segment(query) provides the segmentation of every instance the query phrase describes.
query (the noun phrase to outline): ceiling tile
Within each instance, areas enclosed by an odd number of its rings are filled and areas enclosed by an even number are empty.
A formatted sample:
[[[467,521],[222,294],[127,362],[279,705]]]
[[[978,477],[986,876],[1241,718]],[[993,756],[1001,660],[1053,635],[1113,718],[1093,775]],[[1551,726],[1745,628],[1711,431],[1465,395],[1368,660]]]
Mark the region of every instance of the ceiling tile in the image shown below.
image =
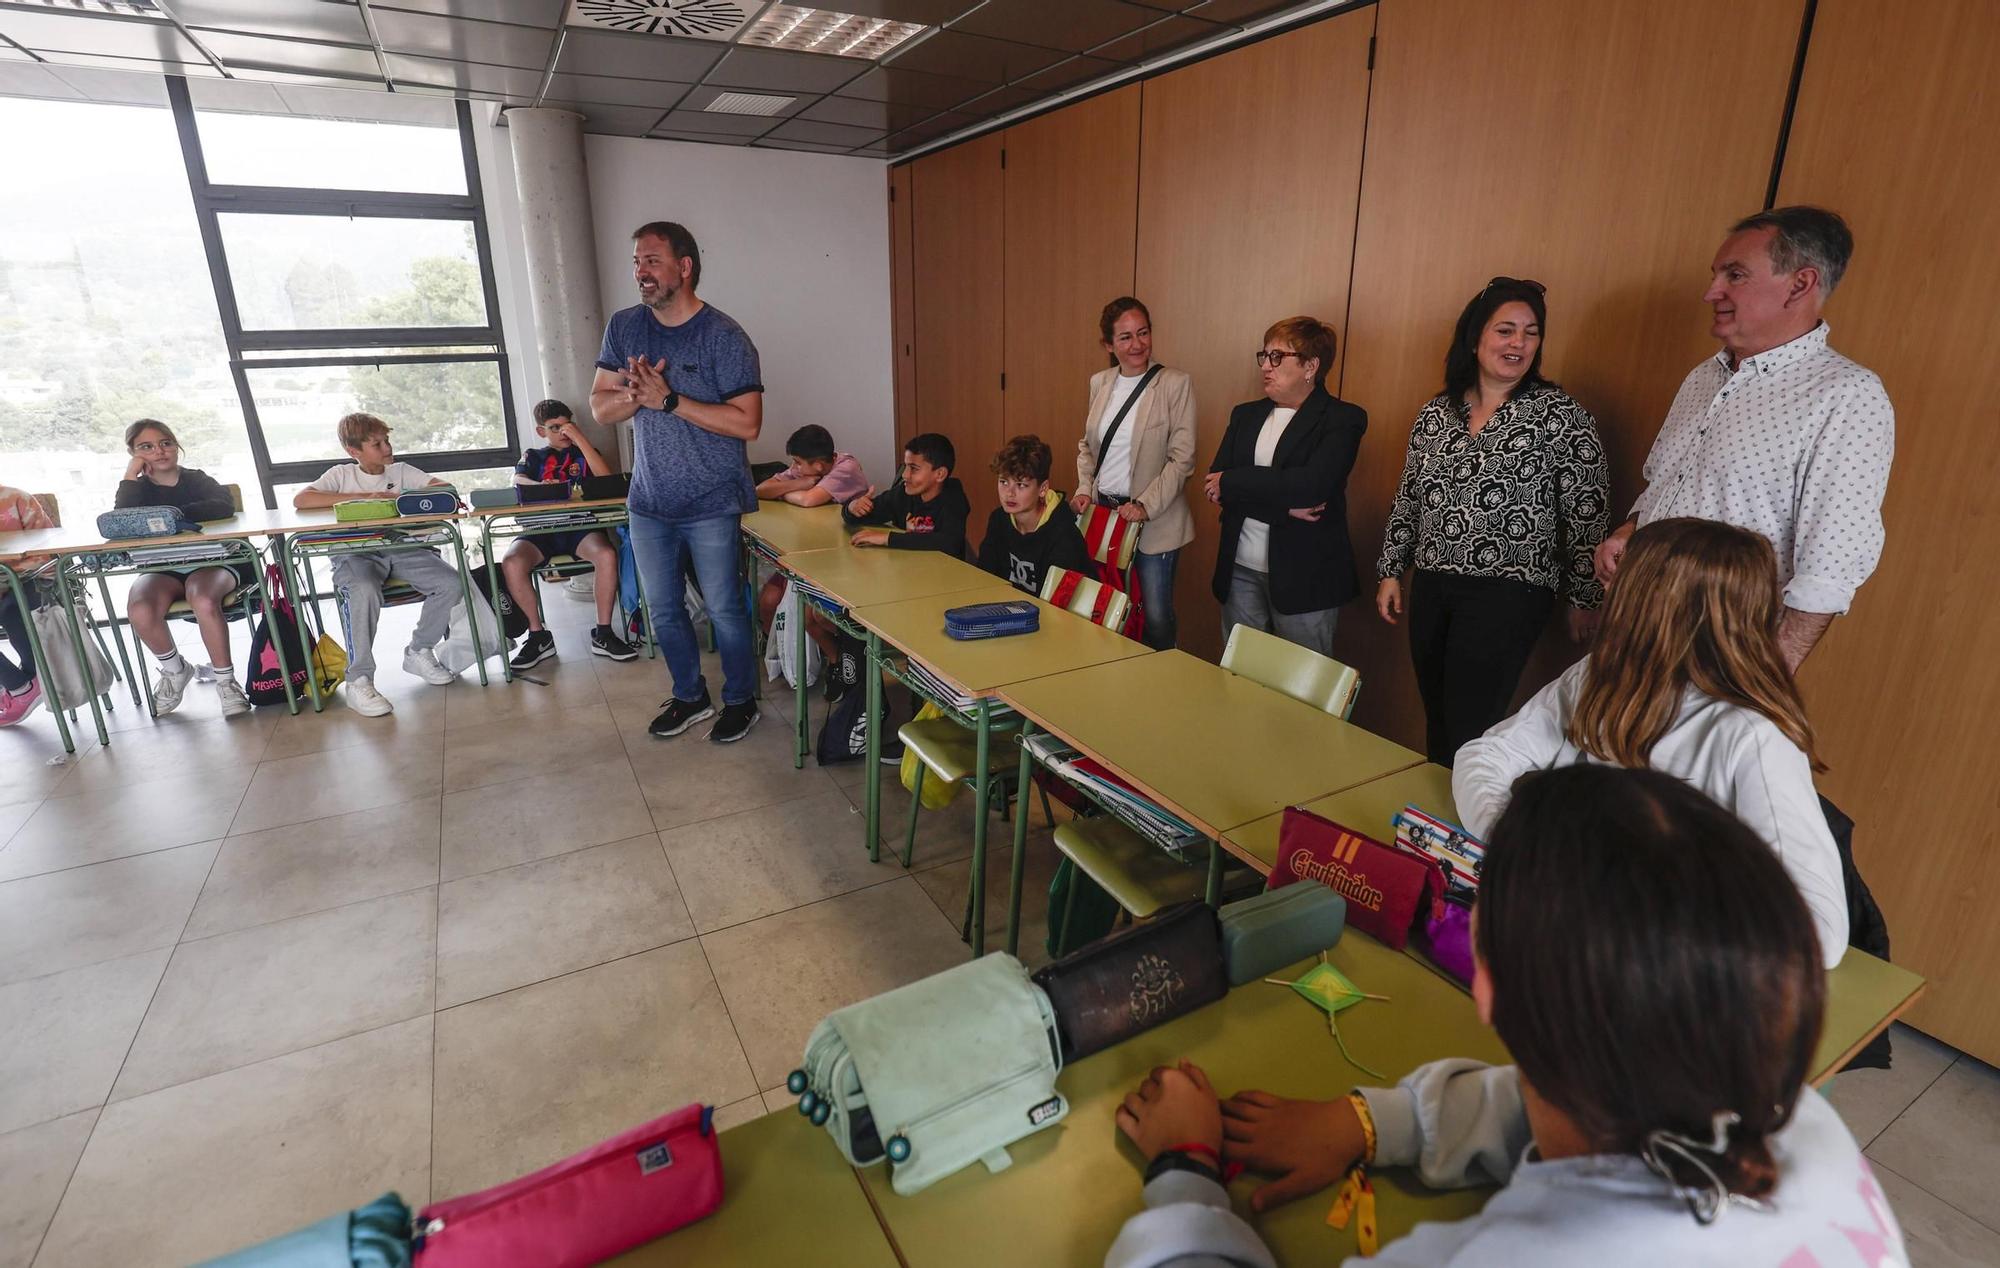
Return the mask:
[[[774,127],[781,120],[767,117],[712,113],[689,109],[676,109],[658,124],[660,129],[685,132],[738,135],[748,137],[758,136]]]
[[[838,96],[946,109],[978,94],[988,86],[979,82],[902,69],[895,66],[880,66],[842,87]]]
[[[557,74],[552,76],[546,92],[550,97],[624,105],[647,106],[663,111],[678,105],[692,84],[667,80],[641,80],[589,75]]]
[[[880,131],[907,128],[930,117],[935,112],[929,107],[828,96],[799,111],[799,117],[874,129]]]
[[[810,120],[793,119],[783,123],[769,134],[770,138],[827,145],[848,149],[884,138],[883,130],[862,128]]]
[[[15,61],[32,63],[35,59],[24,50],[18,48],[10,44],[0,44],[0,61]]]
[[[361,44],[370,43],[359,7],[347,0],[169,0],[167,7],[182,22],[191,27],[207,27],[248,33]]]
[[[391,54],[387,57],[390,73],[399,84],[410,83],[456,90],[532,98],[540,91],[542,71],[489,65],[475,62],[459,62]]]
[[[456,115],[451,105],[435,97],[409,92],[357,91],[350,87],[330,88],[308,85],[283,84],[277,90],[288,112],[306,116],[454,128]]]
[[[663,113],[658,109],[602,103],[580,103],[545,99],[541,104],[545,108],[570,110],[585,116],[584,131],[604,135],[644,136]]]
[[[725,92],[745,92],[741,89],[703,85],[694,89],[678,105],[681,110],[708,113],[706,107]],[[781,93],[757,94],[757,95],[792,96],[792,101],[766,116],[743,116],[771,119],[785,118],[798,114],[803,107],[815,99],[812,95],[796,95]]]
[[[53,74],[90,101],[101,103],[157,107],[168,107],[165,79],[157,74],[136,74],[125,71],[65,66],[49,68]],[[202,80],[197,82],[227,82]]]
[[[0,10],[0,32],[17,44],[37,52],[54,51],[105,56],[187,62],[204,62],[201,53],[168,22],[5,8]]]
[[[197,111],[209,110],[238,113],[287,114],[293,113],[276,87],[271,84],[240,79],[202,81],[190,85],[190,98]]]
[[[954,20],[979,6],[982,0],[830,0],[818,7],[824,10],[929,25],[940,25]],[[784,0],[793,4],[797,0]]]
[[[207,48],[233,70],[240,66],[255,66],[299,73],[380,79],[380,65],[372,48],[201,30],[194,34]]]
[[[1159,18],[1159,12],[1114,0],[991,0],[952,25],[952,30],[1077,52],[1129,33]]]
[[[1048,69],[1023,78],[1010,86],[1037,94],[1052,95],[1083,83],[1126,69],[1124,64],[1094,57],[1079,55]]]
[[[370,8],[384,49],[409,54],[539,70],[546,64],[553,41],[553,32],[543,28]]]
[[[756,48],[737,47],[731,49],[705,78],[708,83],[733,87],[781,91],[798,94],[813,94],[831,92],[871,67],[866,60]]]
[[[659,36],[639,36],[567,28],[556,68],[564,72],[644,79],[657,78],[697,83],[728,47],[714,42]]]
[[[674,132],[663,129],[657,132],[647,132],[647,136],[659,141],[691,141],[698,145],[749,145],[751,138],[744,136],[725,136],[719,132]]]
[[[371,3],[371,11],[380,13],[385,7],[458,17],[468,17],[551,28],[560,24],[566,0],[395,0],[392,4]]]
[[[353,91],[369,91],[389,95],[388,87],[378,71],[368,75],[322,75],[284,71],[265,67],[231,65],[231,74],[240,80],[264,82],[280,85],[294,85]]]
[[[192,78],[220,77],[222,73],[207,61],[189,62],[160,61],[148,58],[135,58],[42,50],[36,51],[51,63],[74,66],[86,66],[129,73],[133,72],[150,75],[179,75]]]
[[[1300,0],[1206,0],[1206,2],[1189,5],[1186,11],[1189,15],[1215,22],[1240,24],[1269,16],[1284,10],[1302,6]]]
[[[919,71],[990,83],[1005,83],[1045,68],[1062,59],[1063,54],[1054,50],[945,29],[894,53],[888,64],[898,69]]]
[[[1132,63],[1159,56],[1207,38],[1222,34],[1227,28],[1189,17],[1171,16],[1150,26],[1089,51],[1094,56]]]
[[[53,68],[32,62],[23,64],[8,62],[0,64],[0,96],[18,96],[70,100],[86,100],[86,95],[61,79]]]

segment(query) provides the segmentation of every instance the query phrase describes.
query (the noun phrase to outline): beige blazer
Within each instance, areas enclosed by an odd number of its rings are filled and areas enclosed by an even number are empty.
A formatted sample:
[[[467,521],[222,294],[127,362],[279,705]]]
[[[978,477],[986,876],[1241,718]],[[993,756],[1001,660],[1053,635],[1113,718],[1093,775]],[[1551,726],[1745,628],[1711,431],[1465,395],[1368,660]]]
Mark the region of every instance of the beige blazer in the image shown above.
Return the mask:
[[[1194,466],[1197,443],[1194,397],[1188,373],[1164,367],[1148,386],[1120,428],[1130,435],[1134,499],[1144,505],[1148,515],[1139,537],[1139,550],[1158,555],[1187,545],[1194,537],[1192,517],[1185,497],[1185,486]],[[1077,458],[1079,492],[1095,498],[1096,455],[1103,427],[1110,421],[1104,415],[1117,367],[1111,366],[1091,377],[1089,408]]]

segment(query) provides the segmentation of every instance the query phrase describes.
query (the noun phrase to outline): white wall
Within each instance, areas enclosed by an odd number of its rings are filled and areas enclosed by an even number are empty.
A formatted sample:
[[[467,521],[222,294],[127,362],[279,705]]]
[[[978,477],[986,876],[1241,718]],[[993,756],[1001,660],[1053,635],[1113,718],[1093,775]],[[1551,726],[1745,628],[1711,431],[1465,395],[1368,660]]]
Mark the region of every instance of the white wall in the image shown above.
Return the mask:
[[[784,439],[800,425],[826,425],[840,449],[856,453],[874,482],[888,484],[895,464],[890,260],[886,171],[881,160],[645,139],[587,136],[586,151],[604,305],[608,313],[638,302],[630,271],[631,231],[648,220],[677,220],[693,233],[702,249],[703,277],[699,295],[740,322],[759,349],[765,387],[763,432],[749,448],[752,460],[781,459]]]

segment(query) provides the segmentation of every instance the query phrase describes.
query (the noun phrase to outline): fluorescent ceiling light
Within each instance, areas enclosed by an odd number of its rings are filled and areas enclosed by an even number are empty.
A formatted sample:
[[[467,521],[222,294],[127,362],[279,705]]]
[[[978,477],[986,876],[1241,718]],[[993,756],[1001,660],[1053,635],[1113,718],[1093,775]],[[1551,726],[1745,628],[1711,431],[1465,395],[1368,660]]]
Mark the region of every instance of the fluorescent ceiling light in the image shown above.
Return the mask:
[[[759,116],[773,116],[795,101],[796,97],[738,92],[723,92],[702,108],[706,112]]]
[[[746,28],[739,41],[744,44],[876,61],[926,28],[921,24],[777,3]]]

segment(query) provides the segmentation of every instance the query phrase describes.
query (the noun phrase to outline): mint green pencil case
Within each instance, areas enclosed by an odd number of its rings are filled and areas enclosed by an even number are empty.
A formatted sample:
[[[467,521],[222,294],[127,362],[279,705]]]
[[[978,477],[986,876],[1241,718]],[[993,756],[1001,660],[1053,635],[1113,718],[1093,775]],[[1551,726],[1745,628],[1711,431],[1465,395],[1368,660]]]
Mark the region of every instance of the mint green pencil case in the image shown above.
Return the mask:
[[[1324,884],[1302,880],[1219,908],[1225,966],[1231,987],[1258,979],[1337,944],[1345,926],[1346,899]]]

